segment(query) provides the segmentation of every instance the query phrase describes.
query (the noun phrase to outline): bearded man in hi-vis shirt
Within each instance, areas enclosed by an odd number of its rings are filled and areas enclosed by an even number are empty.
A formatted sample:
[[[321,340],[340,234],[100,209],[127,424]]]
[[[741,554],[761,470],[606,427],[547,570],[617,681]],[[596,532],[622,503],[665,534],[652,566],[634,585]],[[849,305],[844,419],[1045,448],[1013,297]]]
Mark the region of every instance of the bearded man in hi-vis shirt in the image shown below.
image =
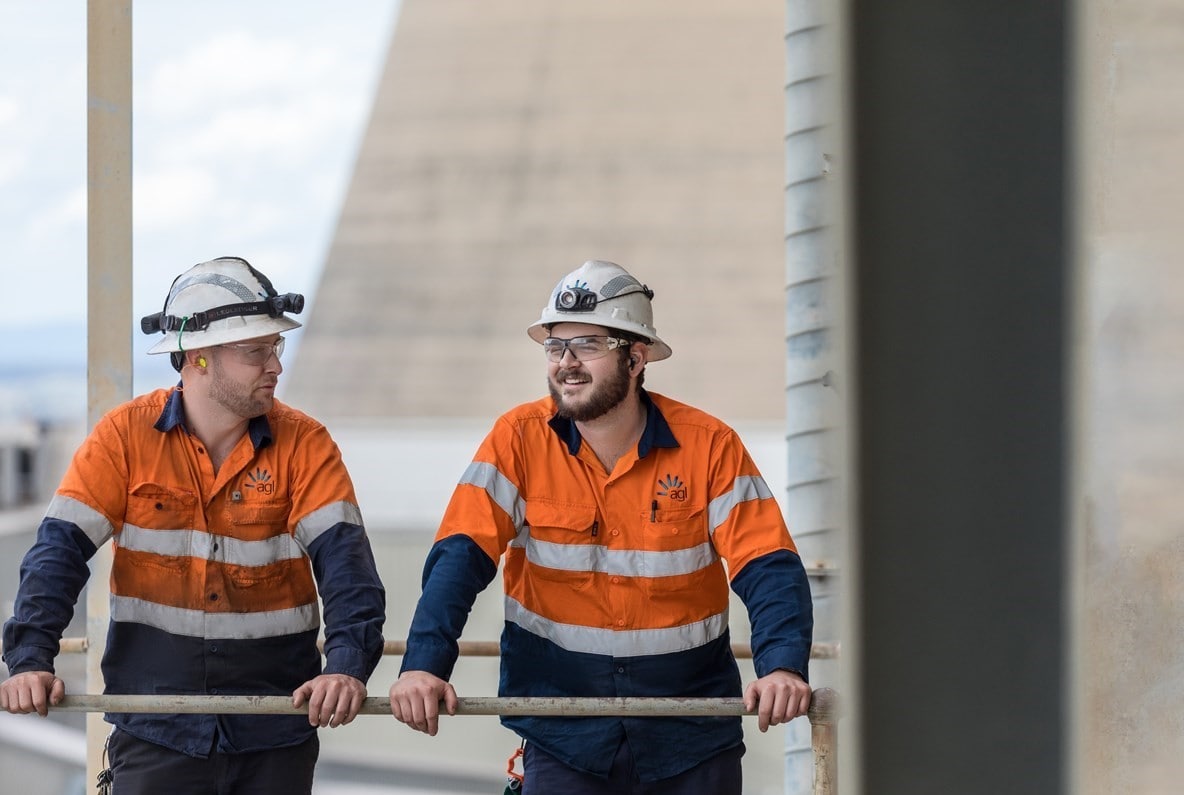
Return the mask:
[[[476,595],[493,580],[504,555],[505,624],[501,642],[500,695],[568,697],[740,697],[756,712],[760,731],[807,713],[812,694],[806,677],[813,623],[808,580],[777,503],[735,431],[705,412],[643,388],[645,366],[672,355],[653,327],[651,290],[615,263],[591,260],[561,280],[528,333],[545,351],[549,397],[514,408],[497,419],[454,492],[427,560],[400,676],[389,691],[394,718],[421,732],[437,734],[440,704],[454,713],[458,697],[448,681],[457,658],[459,638]],[[506,717],[501,722],[525,739],[523,792],[527,795],[657,795],[740,795],[743,743],[740,717]],[[729,584],[748,609],[756,679],[742,689],[728,629]]]

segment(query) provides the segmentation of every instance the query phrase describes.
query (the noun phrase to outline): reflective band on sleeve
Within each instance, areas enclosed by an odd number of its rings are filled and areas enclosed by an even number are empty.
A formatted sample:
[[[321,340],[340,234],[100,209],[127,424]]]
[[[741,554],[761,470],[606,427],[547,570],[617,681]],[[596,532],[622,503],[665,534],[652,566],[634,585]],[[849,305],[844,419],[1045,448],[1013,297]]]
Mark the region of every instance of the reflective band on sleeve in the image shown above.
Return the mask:
[[[160,530],[150,530],[128,524],[124,526],[118,543],[123,549],[160,555],[180,557],[187,556],[206,560],[215,559],[226,563],[243,566],[264,566],[284,560],[302,558],[303,553],[286,534],[258,541],[244,541],[190,529]],[[214,544],[218,545],[218,554],[214,555]]]
[[[512,520],[516,529],[522,528],[525,520],[525,502],[520,496],[517,487],[498,470],[494,465],[480,462],[472,462],[461,477],[460,483],[476,486],[485,490],[489,496]]]
[[[296,539],[305,550],[323,533],[339,523],[345,522],[359,526],[363,526],[363,520],[360,510],[357,505],[344,501],[340,501],[323,506],[302,518],[296,528]]]
[[[172,634],[192,637],[230,639],[252,639],[278,637],[318,629],[320,624],[316,602],[290,609],[252,613],[212,613],[171,607],[134,598],[111,595],[111,620],[144,624]]]
[[[754,500],[770,499],[774,496],[763,479],[758,476],[742,476],[735,479],[732,490],[723,494],[711,501],[709,505],[710,529],[712,533],[726,521],[733,508],[742,502]]]
[[[568,651],[623,657],[640,656],[681,652],[700,647],[722,636],[728,625],[728,610],[692,624],[662,629],[614,630],[557,623],[527,609],[511,597],[505,596],[505,618],[529,632],[548,640]]]
[[[113,526],[101,513],[81,501],[56,493],[46,511],[46,517],[69,522],[79,527],[97,549],[113,535]]]

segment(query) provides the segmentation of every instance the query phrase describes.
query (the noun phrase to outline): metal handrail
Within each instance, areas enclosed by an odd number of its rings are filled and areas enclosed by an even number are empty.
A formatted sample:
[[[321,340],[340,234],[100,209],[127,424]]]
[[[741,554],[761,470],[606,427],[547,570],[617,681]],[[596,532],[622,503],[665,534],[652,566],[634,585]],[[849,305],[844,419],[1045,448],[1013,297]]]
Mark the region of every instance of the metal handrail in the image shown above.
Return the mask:
[[[742,698],[662,697],[458,697],[457,716],[565,716],[570,717],[609,716],[652,717],[671,716],[715,717],[724,716],[755,716],[757,712],[746,709]],[[307,715],[308,706],[293,707],[292,696],[127,694],[100,695],[67,695],[51,709],[72,712],[156,713],[161,714],[238,714]],[[811,722],[828,719],[835,696],[831,688],[820,688],[814,692],[809,715]],[[359,712],[363,715],[391,714],[390,698],[366,697]]]
[[[642,717],[673,716],[752,716],[757,713],[746,709],[741,698],[573,697],[459,697],[455,715],[568,716],[619,716]],[[308,707],[294,708],[290,696],[154,695],[68,695],[51,709],[72,712],[117,712],[187,714],[307,714]],[[836,723],[838,715],[837,693],[831,688],[814,689],[808,715],[811,725],[814,760],[814,795],[837,795]],[[390,715],[390,698],[369,697],[364,699],[359,715]]]
[[[459,697],[456,715],[604,716],[615,715],[636,717],[679,716],[752,716],[757,713],[745,709],[742,698],[686,698],[498,697]],[[103,712],[187,714],[307,714],[307,707],[293,708],[290,696],[164,695],[87,695],[66,695],[53,709],[71,712]],[[838,695],[831,687],[814,689],[809,714],[814,760],[814,795],[837,795],[837,739]],[[459,641],[460,656],[481,657],[500,657],[500,644],[496,641]],[[390,714],[390,698],[366,697],[360,710],[363,715]],[[839,643],[813,643],[811,659],[836,659],[840,651]],[[85,636],[61,639],[60,652],[65,653],[85,653],[89,647]],[[384,655],[399,656],[406,652],[406,640],[384,642]],[[732,644],[733,655],[739,659],[752,659],[750,644]]]
[[[500,645],[498,641],[459,641],[460,656],[485,657],[500,657]],[[811,646],[810,659],[838,659],[840,652],[840,643],[816,643]],[[60,646],[60,653],[84,653],[89,649],[86,637],[70,637],[61,639]],[[390,656],[401,656],[406,653],[407,644],[405,640],[389,640],[384,642],[383,654]],[[732,647],[733,655],[738,659],[752,659],[751,645],[744,643],[733,643]]]

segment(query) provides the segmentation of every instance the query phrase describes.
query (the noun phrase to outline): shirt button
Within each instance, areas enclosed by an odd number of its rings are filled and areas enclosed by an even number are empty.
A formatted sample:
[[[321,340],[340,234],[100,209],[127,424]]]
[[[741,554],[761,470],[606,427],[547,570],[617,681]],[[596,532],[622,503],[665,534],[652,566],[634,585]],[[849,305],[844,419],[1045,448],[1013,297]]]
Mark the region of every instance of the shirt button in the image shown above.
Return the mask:
[[[618,667],[617,669],[617,673],[622,675],[625,671],[624,667]]]
[[[623,619],[619,619],[617,622],[618,627],[619,626],[623,626],[625,625],[625,621]]]
[[[616,584],[620,582],[620,578],[615,576],[611,578],[611,583]]]
[[[620,535],[620,531],[615,529],[611,531],[611,535],[615,536],[619,536]]]
[[[212,695],[218,695],[219,693],[218,689],[216,688],[211,688],[209,692]]]
[[[217,601],[219,597],[217,593],[211,593],[208,597],[210,601]]]
[[[210,648],[211,653],[217,653],[218,651],[218,646],[213,644]]]

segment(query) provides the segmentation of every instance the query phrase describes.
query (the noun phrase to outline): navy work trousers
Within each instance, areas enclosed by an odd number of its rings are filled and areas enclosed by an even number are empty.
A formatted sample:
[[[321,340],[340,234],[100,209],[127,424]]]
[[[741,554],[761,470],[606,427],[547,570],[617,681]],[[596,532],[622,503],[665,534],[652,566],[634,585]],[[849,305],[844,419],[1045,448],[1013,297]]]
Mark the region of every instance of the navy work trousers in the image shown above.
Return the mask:
[[[638,780],[628,742],[622,742],[615,756],[607,779],[571,768],[531,743],[526,744],[523,759],[523,795],[661,795],[742,795],[742,773],[741,758],[745,750],[743,744],[724,751],[675,776],[654,782],[643,783]]]
[[[319,754],[319,740],[315,735],[300,745],[240,754],[212,753],[205,759],[193,757],[137,738],[116,728],[108,741],[108,760],[112,775],[112,795],[284,795],[307,795],[311,793],[315,765]]]

